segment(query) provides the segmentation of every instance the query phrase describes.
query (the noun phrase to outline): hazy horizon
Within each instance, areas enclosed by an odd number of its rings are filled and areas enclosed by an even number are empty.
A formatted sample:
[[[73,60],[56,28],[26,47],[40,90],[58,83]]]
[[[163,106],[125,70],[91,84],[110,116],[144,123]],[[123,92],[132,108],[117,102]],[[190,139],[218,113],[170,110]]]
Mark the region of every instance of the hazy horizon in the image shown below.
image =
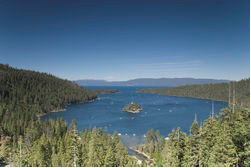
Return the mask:
[[[90,79],[92,78],[88,79],[82,79],[72,80],[72,81],[87,80],[101,80],[109,82],[122,82],[131,80],[142,79],[180,79],[184,78],[193,79],[205,79],[220,80],[230,80],[228,79],[221,79],[205,78],[201,78],[185,77],[169,77],[171,78],[167,77],[161,77],[157,78],[153,77],[139,77],[141,78],[136,78],[125,80],[113,80],[97,79]],[[245,79],[244,77],[243,79]]]
[[[212,78],[200,77],[202,78],[198,77],[199,78],[195,77],[188,77],[190,76],[186,77],[187,76],[183,77],[145,77],[131,78],[123,80],[113,80],[105,79],[99,78],[101,79],[89,78],[72,79],[63,78],[54,74],[49,72],[39,71],[35,69],[31,69],[15,67],[7,63],[3,63],[1,64],[6,64],[11,67],[19,69],[29,70],[38,72],[42,73],[46,73],[50,74],[59,78],[66,79],[71,81],[86,80],[103,80],[109,82],[120,82],[132,80],[139,79],[154,79],[171,78],[184,78],[201,79],[205,79],[222,80],[237,81],[239,80],[235,80],[223,78]],[[239,79],[240,80],[250,78],[250,76],[246,77]]]

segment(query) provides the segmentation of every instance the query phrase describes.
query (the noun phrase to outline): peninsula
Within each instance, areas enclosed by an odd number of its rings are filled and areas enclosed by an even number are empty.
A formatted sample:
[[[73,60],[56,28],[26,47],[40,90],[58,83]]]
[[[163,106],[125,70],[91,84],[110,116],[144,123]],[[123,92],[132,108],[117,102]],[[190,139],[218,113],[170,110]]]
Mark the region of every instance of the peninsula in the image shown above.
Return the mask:
[[[100,89],[96,90],[93,90],[98,94],[105,94],[116,93],[120,91],[117,89]]]

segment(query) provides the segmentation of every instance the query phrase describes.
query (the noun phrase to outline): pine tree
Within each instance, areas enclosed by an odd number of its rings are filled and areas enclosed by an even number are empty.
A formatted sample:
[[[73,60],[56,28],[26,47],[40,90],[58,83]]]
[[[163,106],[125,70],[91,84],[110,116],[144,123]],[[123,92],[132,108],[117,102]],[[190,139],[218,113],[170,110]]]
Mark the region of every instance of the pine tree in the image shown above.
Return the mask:
[[[190,129],[190,133],[193,137],[194,136],[199,134],[199,126],[197,122],[197,121],[196,117]]]
[[[107,167],[115,167],[116,165],[115,151],[113,147],[111,146],[110,146],[107,151],[107,153],[105,157],[105,159],[104,166]]]
[[[190,129],[190,136],[187,137],[185,143],[185,149],[184,156],[184,160],[182,165],[186,167],[198,167],[199,165],[199,145],[200,141],[199,132],[199,127],[196,119],[195,119]]]
[[[230,167],[237,166],[238,160],[236,149],[236,148],[232,140],[229,128],[224,122],[221,131],[221,135],[219,136],[217,136],[216,143],[213,147],[211,153],[209,160],[209,164],[207,164],[211,167],[216,167],[214,166],[221,167]]]
[[[76,167],[79,166],[79,154],[81,150],[79,150],[79,144],[80,144],[79,140],[80,138],[78,134],[77,129],[76,121],[74,120],[73,120],[69,128],[69,129],[66,134],[65,138],[66,146],[67,144],[65,156],[66,162],[66,166]]]
[[[227,122],[230,128],[230,129],[232,140],[234,143],[235,144],[238,158],[238,166],[241,167],[249,167],[250,161],[250,110],[248,109],[239,109],[233,114],[232,112],[232,118],[236,119],[235,120],[230,122]]]
[[[217,115],[213,120],[210,116],[210,118],[204,122],[202,127],[200,131],[200,135],[199,152],[199,165],[203,167],[208,167],[209,162],[209,158],[211,154],[212,147],[213,147],[216,141],[216,138],[219,134],[220,123],[219,118]]]
[[[60,161],[60,156],[55,152],[55,148],[53,148],[51,157],[52,167],[62,167],[61,160]]]
[[[155,151],[153,155],[154,162],[154,166],[161,167],[163,166],[163,159],[162,152],[165,146],[165,139],[164,137],[160,137],[157,143],[157,145]]]
[[[128,157],[127,159],[128,153],[128,152],[126,148],[124,146],[120,140],[116,145],[115,143],[115,150],[116,156],[115,154],[116,161],[116,165],[117,167],[121,167],[126,166],[126,165],[128,161]]]
[[[82,145],[81,150],[81,165],[82,167],[86,167],[87,166],[88,158],[88,149],[89,145],[88,147],[89,141],[89,136],[90,132],[88,135],[88,131],[85,129],[82,130],[81,147]]]
[[[7,164],[9,162],[11,158],[10,159],[11,153],[11,146],[10,137],[5,136],[7,137],[5,137],[0,135],[0,165]]]
[[[58,143],[56,144],[58,144],[57,149],[58,147],[57,152],[57,154],[60,166],[64,167],[64,166],[68,165],[66,163],[66,149],[65,140],[63,136],[62,138],[60,138]],[[56,162],[55,164],[57,164]]]
[[[167,147],[167,153],[165,157],[164,155],[164,162],[163,160],[164,166],[171,167],[180,167],[183,161],[184,150],[185,146],[185,137],[186,137],[185,133],[181,132],[180,128],[179,128],[175,131],[174,129],[170,135],[169,133],[169,140],[168,138],[167,143],[165,147],[166,149]]]
[[[89,144],[88,159],[87,166],[90,167],[96,167],[100,166],[100,162],[97,150],[96,137],[94,136],[92,136],[90,141]]]
[[[36,167],[50,167],[51,165],[51,158],[52,150],[51,145],[46,136],[43,134],[40,139],[35,141],[32,150],[32,154],[29,160],[29,166]]]

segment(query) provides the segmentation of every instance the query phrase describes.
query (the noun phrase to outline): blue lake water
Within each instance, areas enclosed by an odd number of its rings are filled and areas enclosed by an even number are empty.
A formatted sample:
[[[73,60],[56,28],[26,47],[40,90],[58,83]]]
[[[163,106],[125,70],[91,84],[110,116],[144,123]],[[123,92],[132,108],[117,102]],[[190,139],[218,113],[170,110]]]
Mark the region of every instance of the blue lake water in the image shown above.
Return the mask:
[[[175,97],[144,93],[138,93],[135,91],[144,87],[86,87],[92,89],[118,89],[119,93],[109,94],[100,94],[98,99],[96,101],[84,104],[80,104],[68,106],[66,111],[48,114],[41,119],[43,119],[63,117],[69,125],[73,119],[76,119],[79,132],[84,128],[89,128],[90,126],[95,126],[99,128],[108,128],[108,132],[112,134],[115,130],[121,134],[121,138],[127,147],[128,146],[138,144],[143,142],[145,133],[152,128],[155,130],[159,130],[161,135],[167,137],[170,132],[178,127],[188,134],[191,125],[196,115],[199,123],[203,121],[209,117],[212,109],[212,101],[199,99]],[[122,111],[123,107],[133,101],[142,106],[143,110],[139,113],[133,114]],[[215,114],[219,113],[221,108],[227,107],[227,103],[214,101],[214,108]]]

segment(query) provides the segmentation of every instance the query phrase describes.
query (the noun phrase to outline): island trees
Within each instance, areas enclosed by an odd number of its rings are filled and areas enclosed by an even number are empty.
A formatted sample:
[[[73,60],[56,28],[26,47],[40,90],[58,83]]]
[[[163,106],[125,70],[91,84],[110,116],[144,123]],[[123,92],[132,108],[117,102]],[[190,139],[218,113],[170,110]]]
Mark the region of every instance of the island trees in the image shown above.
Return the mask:
[[[131,103],[124,107],[123,110],[124,111],[132,113],[139,113],[142,109],[142,107],[134,102],[131,102]]]

